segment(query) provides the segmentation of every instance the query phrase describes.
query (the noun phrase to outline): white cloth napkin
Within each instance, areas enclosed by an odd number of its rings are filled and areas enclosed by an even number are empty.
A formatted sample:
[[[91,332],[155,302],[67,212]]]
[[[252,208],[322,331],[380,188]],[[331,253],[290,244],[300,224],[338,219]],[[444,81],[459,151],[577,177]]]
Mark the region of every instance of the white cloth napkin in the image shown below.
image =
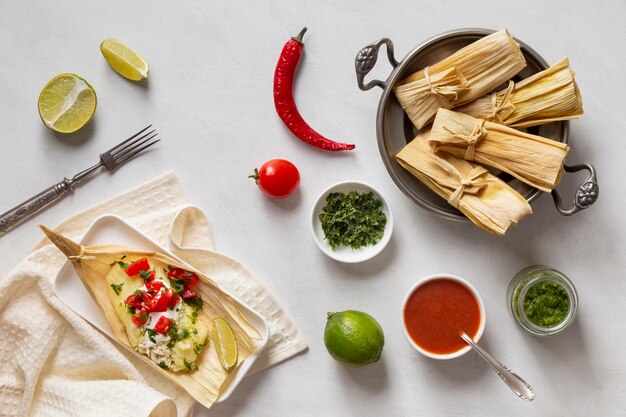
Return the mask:
[[[0,377],[0,414],[8,416],[164,416],[190,416],[195,401],[186,392],[144,364],[131,353],[120,348],[61,303],[54,294],[52,282],[65,260],[64,256],[46,239],[2,281],[0,288],[0,363],[4,364]],[[79,213],[62,223],[55,230],[73,239],[80,239],[91,222],[102,214],[117,214],[191,264],[217,281],[222,288],[241,299],[266,318],[270,325],[270,341],[251,372],[258,371],[288,358],[306,349],[306,344],[293,323],[264,286],[252,273],[235,261],[214,251],[208,222],[200,210],[188,203],[174,173],[170,172],[150,182]]]

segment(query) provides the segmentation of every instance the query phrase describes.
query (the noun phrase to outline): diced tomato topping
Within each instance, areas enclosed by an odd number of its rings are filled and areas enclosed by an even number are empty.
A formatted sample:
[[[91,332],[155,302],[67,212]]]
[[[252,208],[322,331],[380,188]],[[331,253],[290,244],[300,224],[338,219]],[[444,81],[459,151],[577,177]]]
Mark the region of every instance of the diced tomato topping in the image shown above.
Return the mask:
[[[173,289],[170,288],[165,291],[161,293],[160,297],[154,297],[149,304],[149,312],[161,312],[166,311],[172,299],[174,293]]]
[[[152,280],[152,281],[146,283],[145,285],[148,290],[157,292],[161,289],[163,285],[163,281],[156,281]]]
[[[130,294],[126,299],[126,304],[132,307],[138,308],[142,307],[142,296],[139,294]]]
[[[149,316],[147,312],[143,310],[138,310],[135,314],[131,316],[131,321],[137,326],[141,326],[145,324]]]
[[[126,274],[129,276],[133,276],[138,274],[143,270],[150,270],[150,266],[148,261],[146,257],[139,259],[129,265],[126,269]]]
[[[167,334],[169,330],[173,323],[173,320],[170,319],[164,316],[160,316],[160,317],[155,326],[154,329],[155,332],[163,335]]]
[[[187,289],[183,291],[182,296],[183,299],[186,300],[197,298],[197,293],[190,289]]]
[[[192,274],[191,276],[185,284],[186,285],[193,286],[197,285],[199,281],[199,277],[195,274]]]
[[[180,296],[178,294],[174,293],[170,302],[169,307],[171,309],[173,309],[180,300]]]
[[[181,280],[185,280],[184,285],[186,289],[190,286],[197,285],[199,281],[199,277],[195,273],[179,268],[172,268],[168,273],[168,278],[172,279]]]

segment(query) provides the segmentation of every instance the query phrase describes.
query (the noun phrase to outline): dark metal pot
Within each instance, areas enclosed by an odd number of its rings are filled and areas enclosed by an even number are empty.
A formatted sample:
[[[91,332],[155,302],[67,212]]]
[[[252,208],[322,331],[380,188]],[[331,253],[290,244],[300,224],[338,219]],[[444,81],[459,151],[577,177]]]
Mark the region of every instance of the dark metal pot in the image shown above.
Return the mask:
[[[390,39],[384,38],[361,49],[357,55],[355,62],[358,86],[364,92],[375,86],[381,87],[383,91],[378,108],[376,124],[379,150],[385,166],[393,180],[403,193],[420,206],[434,213],[447,218],[457,220],[466,219],[461,212],[448,204],[398,164],[394,156],[419,133],[401,107],[392,91],[394,85],[409,75],[441,60],[467,45],[495,31],[487,29],[458,29],[435,36],[415,48],[400,63],[395,59],[393,44]],[[571,215],[592,205],[597,199],[599,192],[595,169],[591,164],[584,163],[572,166],[565,165],[565,172],[576,172],[584,169],[589,171],[589,177],[578,187],[572,207],[564,208],[557,190],[553,190],[552,194],[557,210],[564,215]],[[518,81],[548,68],[547,62],[535,51],[524,43],[516,39],[519,44],[527,62],[527,67],[518,74],[513,80]],[[526,129],[531,133],[564,143],[568,142],[569,121],[560,121]],[[379,48],[386,44],[388,60],[394,68],[386,81],[374,80],[364,84],[364,78],[376,64]],[[494,172],[499,177],[520,193],[530,204],[543,193],[505,173]]]

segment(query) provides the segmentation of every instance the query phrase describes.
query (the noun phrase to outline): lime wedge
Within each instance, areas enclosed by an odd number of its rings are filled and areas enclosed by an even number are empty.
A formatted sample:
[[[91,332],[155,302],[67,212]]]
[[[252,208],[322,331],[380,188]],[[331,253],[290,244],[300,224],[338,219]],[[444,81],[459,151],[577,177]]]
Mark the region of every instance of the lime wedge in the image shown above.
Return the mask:
[[[218,357],[223,368],[229,372],[236,366],[238,354],[236,340],[232,330],[228,323],[223,318],[217,318],[212,321],[213,329],[213,336]]]
[[[61,133],[70,133],[79,129],[87,123],[92,117],[96,109],[97,102],[96,93],[86,80],[74,74],[66,74],[58,75],[48,82],[41,92],[38,101],[38,107],[40,116],[45,125],[49,128]]]
[[[114,70],[122,76],[130,80],[139,81],[148,77],[149,69],[148,63],[136,52],[130,47],[115,39],[105,39],[100,46],[101,51],[105,59]]]

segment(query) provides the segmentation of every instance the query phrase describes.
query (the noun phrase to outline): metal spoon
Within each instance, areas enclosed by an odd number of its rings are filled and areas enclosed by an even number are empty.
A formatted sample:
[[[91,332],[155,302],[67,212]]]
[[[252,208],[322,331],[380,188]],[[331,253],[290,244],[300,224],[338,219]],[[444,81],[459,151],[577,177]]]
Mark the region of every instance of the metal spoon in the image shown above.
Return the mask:
[[[500,377],[511,389],[516,395],[525,400],[530,401],[534,400],[535,396],[534,391],[530,385],[523,380],[520,376],[513,372],[504,365],[495,359],[488,353],[478,346],[468,335],[463,332],[459,336],[485,360]]]

